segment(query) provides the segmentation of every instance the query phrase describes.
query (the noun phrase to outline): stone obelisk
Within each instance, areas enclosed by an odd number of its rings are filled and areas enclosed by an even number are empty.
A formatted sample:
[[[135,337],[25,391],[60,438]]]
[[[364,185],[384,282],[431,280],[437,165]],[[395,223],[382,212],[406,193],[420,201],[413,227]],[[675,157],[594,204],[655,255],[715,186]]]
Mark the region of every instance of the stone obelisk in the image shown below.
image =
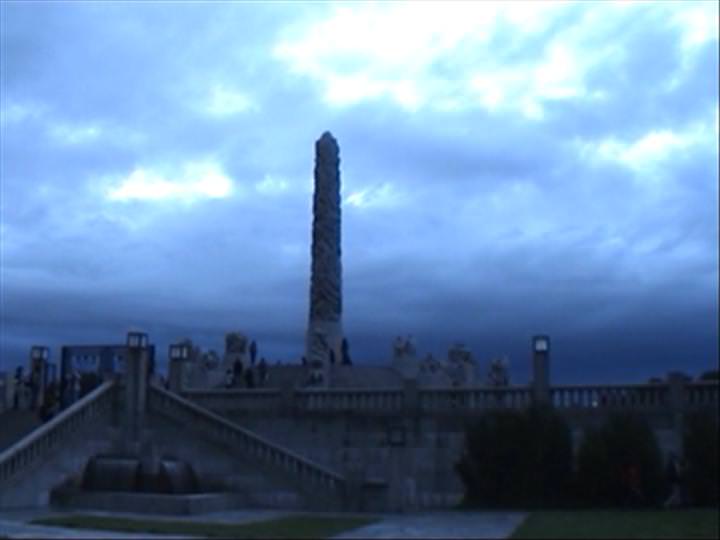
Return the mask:
[[[339,148],[337,142],[329,132],[325,132],[315,144],[314,196],[313,203],[312,249],[309,322],[306,340],[306,357],[310,365],[323,366],[324,375],[323,380],[327,383],[327,368],[332,353],[337,363],[341,361],[342,328],[341,212],[340,201]]]

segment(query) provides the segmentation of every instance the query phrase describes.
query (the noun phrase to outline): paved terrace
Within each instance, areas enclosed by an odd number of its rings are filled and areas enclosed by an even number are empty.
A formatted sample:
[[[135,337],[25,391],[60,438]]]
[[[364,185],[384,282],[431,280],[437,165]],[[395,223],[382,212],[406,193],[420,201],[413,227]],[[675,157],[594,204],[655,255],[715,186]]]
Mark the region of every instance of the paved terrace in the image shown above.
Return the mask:
[[[316,513],[312,515],[327,516],[339,515],[345,517],[352,515],[377,517],[377,523],[338,535],[337,539],[371,538],[508,538],[525,518],[526,514],[518,512],[425,512],[420,514],[350,514]],[[41,526],[28,524],[35,519],[68,514],[47,509],[29,509],[0,512],[0,535],[12,538],[95,538],[109,539],[152,538],[191,538],[179,536],[140,534]],[[298,513],[270,510],[244,510],[222,512],[192,516],[176,516],[98,512],[81,512],[85,514],[154,520],[188,521],[228,523],[247,523],[289,516]]]

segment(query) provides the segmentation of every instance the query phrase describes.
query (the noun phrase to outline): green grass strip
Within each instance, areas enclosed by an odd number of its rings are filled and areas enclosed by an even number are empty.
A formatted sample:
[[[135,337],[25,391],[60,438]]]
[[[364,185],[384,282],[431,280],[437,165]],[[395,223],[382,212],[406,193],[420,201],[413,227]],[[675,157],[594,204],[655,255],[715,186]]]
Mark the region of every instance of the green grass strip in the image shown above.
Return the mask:
[[[289,516],[268,520],[234,524],[205,522],[137,519],[88,515],[71,515],[34,519],[33,524],[75,528],[159,534],[183,535],[215,538],[221,537],[257,539],[276,538],[326,538],[376,522],[376,519],[359,517],[326,517],[305,515]]]
[[[675,538],[712,538],[716,539],[720,537],[718,508],[710,509],[632,511],[559,511],[533,512],[515,531],[512,538],[554,538],[605,539],[626,538],[633,539],[646,538],[650,539]]]

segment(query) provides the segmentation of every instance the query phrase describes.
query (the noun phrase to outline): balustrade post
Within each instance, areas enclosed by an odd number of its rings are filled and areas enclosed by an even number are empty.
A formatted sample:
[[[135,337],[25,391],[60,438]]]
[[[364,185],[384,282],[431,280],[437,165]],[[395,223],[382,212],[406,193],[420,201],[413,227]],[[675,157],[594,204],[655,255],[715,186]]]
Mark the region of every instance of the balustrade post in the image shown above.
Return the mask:
[[[550,361],[549,340],[549,336],[535,336],[532,338],[533,364],[533,398],[536,403],[550,403],[549,375],[549,365]]]
[[[189,362],[192,357],[191,345],[185,342],[169,345],[168,357],[169,355],[168,383],[170,390],[179,394],[182,391],[186,381],[187,373],[190,367]]]
[[[143,333],[129,332],[127,338],[128,352],[125,377],[126,413],[125,423],[126,433],[125,440],[134,446],[139,443],[144,423],[144,416],[146,407],[148,371],[148,358],[147,335]]]
[[[295,389],[291,383],[285,383],[280,390],[280,402],[282,411],[288,413],[294,413],[298,407],[296,401],[299,396],[295,391]]]
[[[407,413],[417,413],[419,406],[419,399],[418,384],[416,379],[403,379],[403,388],[404,408]]]

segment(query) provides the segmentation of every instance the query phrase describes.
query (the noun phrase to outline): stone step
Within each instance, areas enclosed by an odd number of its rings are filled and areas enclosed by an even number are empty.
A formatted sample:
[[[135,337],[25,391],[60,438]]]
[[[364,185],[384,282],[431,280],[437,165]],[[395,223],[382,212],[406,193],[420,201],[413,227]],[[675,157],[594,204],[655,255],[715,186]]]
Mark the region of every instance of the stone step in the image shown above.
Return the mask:
[[[192,515],[231,510],[242,506],[242,501],[237,494],[229,493],[166,494],[131,492],[123,492],[85,491],[74,489],[65,489],[54,492],[52,501],[54,505],[67,510],[86,510],[176,515]]]
[[[251,508],[263,508],[278,509],[299,510],[306,509],[308,506],[301,496],[296,492],[281,490],[274,490],[272,491],[252,491],[241,493],[244,506]]]

